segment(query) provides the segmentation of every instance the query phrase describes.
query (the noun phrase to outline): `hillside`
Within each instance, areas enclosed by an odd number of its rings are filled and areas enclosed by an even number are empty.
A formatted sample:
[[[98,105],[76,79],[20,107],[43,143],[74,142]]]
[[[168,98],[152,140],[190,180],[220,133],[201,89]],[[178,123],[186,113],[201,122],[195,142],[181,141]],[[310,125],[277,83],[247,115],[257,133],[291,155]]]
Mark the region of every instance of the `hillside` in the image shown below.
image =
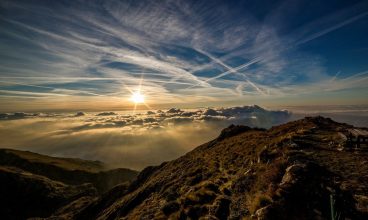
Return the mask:
[[[101,161],[91,161],[74,158],[64,158],[52,157],[27,151],[22,151],[10,149],[0,149],[0,166],[9,166],[16,167],[34,174],[41,175],[53,180],[62,182],[67,184],[76,185],[86,183],[92,183],[101,194],[119,183],[131,180],[137,176],[137,172],[129,169],[121,168],[109,170]]]
[[[103,163],[99,161],[94,161],[84,160],[77,158],[63,158],[53,157],[32,152],[28,151],[24,151],[12,149],[0,149],[0,156],[2,163],[16,163],[17,157],[20,164],[20,160],[27,161],[33,164],[37,164],[52,165],[68,171],[78,170],[95,173],[102,171],[107,170],[107,169]]]
[[[102,162],[85,160],[70,158],[60,158],[47,156],[26,151],[22,151],[9,149],[0,149],[0,219],[25,219],[31,217],[47,217],[63,206],[75,204],[74,209],[87,204],[96,199],[98,195],[110,189],[116,185],[128,182],[135,178],[139,172],[123,168],[108,170]]]
[[[117,186],[88,205],[63,209],[54,214],[55,218],[65,216],[76,219],[331,219],[331,207],[336,215],[344,216],[349,219],[368,219],[368,161],[367,146],[363,145],[357,150],[350,148],[346,138],[352,126],[338,123],[322,117],[313,117],[292,122],[266,130],[262,129],[254,129],[244,126],[231,126],[223,130],[218,138],[200,146],[178,159],[153,167],[148,167],[141,172],[135,181],[128,186],[124,185]]]
[[[1,219],[25,219],[29,217],[47,217],[59,208],[77,199],[81,202],[85,200],[89,201],[97,196],[96,190],[92,185],[87,183],[73,186],[65,184],[61,182],[51,180],[43,176],[33,174],[14,167],[0,166],[0,180],[1,184],[0,191],[1,198],[0,199],[1,206],[0,207]]]

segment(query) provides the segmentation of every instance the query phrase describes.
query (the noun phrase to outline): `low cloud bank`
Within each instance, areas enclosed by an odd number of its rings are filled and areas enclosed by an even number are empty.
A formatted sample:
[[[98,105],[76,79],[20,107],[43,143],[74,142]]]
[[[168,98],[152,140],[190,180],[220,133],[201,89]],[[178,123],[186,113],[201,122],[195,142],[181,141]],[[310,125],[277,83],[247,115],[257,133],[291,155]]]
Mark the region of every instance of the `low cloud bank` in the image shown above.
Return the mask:
[[[242,124],[254,127],[259,127],[268,128],[274,125],[286,122],[290,117],[291,113],[285,110],[281,111],[275,111],[267,110],[255,105],[256,106],[248,106],[224,108],[214,108],[191,110],[183,110],[175,108],[172,108],[165,111],[160,110],[156,111],[147,111],[146,113],[142,113],[131,115],[120,114],[113,112],[105,112],[99,113],[94,116],[89,117],[85,120],[83,125],[75,127],[65,131],[66,132],[71,132],[102,128],[122,128],[120,127],[142,126],[146,129],[159,128],[165,128],[168,126],[198,123],[209,123],[213,126],[225,127],[231,124]],[[95,117],[97,116],[106,116],[104,117]]]
[[[277,111],[267,110],[257,106],[244,106],[240,107],[196,109],[188,110],[175,109],[150,111],[144,113],[130,114],[115,112],[88,113],[81,112],[69,114],[48,114],[10,113],[0,115],[0,138],[4,141],[0,142],[0,147],[23,149],[56,156],[77,157],[93,160],[101,160],[112,166],[126,167],[136,169],[141,169],[149,165],[155,165],[165,161],[177,158],[195,147],[216,137],[223,128],[231,124],[243,124],[254,127],[268,127],[288,121],[291,115],[289,111]]]

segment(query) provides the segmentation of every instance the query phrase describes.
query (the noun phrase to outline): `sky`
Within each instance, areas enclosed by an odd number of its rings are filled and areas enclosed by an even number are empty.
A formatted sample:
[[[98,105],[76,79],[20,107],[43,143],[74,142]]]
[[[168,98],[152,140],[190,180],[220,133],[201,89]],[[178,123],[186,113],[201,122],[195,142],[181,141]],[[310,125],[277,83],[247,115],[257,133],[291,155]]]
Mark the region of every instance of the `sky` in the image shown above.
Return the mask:
[[[146,101],[137,107],[141,109],[151,109],[175,107],[185,108],[258,104],[267,106],[296,105],[368,105],[368,1],[340,1],[336,0],[316,1],[289,0],[281,1],[250,0],[246,1],[191,1],[187,0],[147,1],[84,0],[67,1],[1,0],[0,8],[0,112],[28,111],[123,110],[131,109],[135,105],[131,100],[132,93],[140,91]]]

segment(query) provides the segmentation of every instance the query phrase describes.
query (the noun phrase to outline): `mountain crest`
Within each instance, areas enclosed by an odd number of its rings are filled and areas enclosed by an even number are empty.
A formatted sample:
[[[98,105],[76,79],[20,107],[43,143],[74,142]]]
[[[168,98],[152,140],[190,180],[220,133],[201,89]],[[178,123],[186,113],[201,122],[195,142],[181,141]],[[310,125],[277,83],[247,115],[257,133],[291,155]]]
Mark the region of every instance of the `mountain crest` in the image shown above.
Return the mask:
[[[220,219],[329,219],[331,214],[331,197],[336,204],[333,208],[341,215],[353,219],[363,219],[367,217],[368,211],[365,205],[368,201],[368,187],[365,183],[368,179],[368,163],[362,163],[356,166],[357,161],[366,162],[367,152],[363,148],[354,150],[348,147],[344,135],[352,126],[335,122],[330,119],[321,117],[311,117],[273,127],[268,130],[236,125],[232,125],[222,131],[218,138],[200,146],[180,158],[163,164],[157,167],[150,167],[145,169],[121,197],[112,202],[106,203],[107,195],[90,204],[86,210],[98,210],[92,214],[88,211],[78,210],[75,219],[112,219],[116,218],[125,219],[140,219],[144,218],[159,219],[197,219],[201,218]]]
[[[87,190],[90,194],[80,197],[56,210],[50,217],[50,219],[194,219],[320,219],[331,219],[331,215],[338,215],[350,219],[368,219],[368,161],[367,145],[362,138],[360,144],[354,134],[363,135],[367,133],[367,128],[356,128],[350,125],[339,123],[328,118],[318,117],[308,117],[303,119],[266,129],[254,128],[238,125],[232,125],[224,129],[217,138],[196,148],[176,160],[145,168],[132,182],[120,184],[101,195],[94,194]],[[76,188],[65,188],[66,192],[74,193]]]

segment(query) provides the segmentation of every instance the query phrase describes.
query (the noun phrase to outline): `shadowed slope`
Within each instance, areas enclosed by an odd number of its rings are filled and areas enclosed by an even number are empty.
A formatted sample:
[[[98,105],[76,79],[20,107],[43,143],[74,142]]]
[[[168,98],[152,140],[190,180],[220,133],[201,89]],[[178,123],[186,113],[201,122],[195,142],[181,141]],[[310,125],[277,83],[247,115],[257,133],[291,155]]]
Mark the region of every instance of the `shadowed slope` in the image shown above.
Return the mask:
[[[131,180],[136,177],[138,172],[125,168],[121,168],[110,170],[100,161],[91,161],[74,158],[62,158],[52,157],[31,152],[8,149],[0,149],[0,166],[13,166],[30,172],[47,177],[53,180],[60,181],[69,184],[76,185],[86,183],[91,183],[96,187],[99,192],[103,192],[122,182]]]
[[[1,184],[0,191],[0,203],[2,204],[0,207],[1,219],[25,219],[29,217],[46,217],[52,214],[58,208],[78,198],[83,198],[90,199],[97,196],[96,190],[92,184],[86,184],[75,186],[70,186],[60,182],[51,180],[43,176],[33,174],[17,168],[1,166],[0,169],[0,180]]]
[[[63,158],[51,157],[30,152],[7,149],[0,149],[0,218],[5,219],[25,219],[31,217],[48,217],[55,212],[64,219],[69,219],[72,215],[62,215],[62,213],[77,209],[82,209],[93,201],[97,199],[98,193],[102,193],[119,184],[130,181],[137,176],[137,172],[132,170],[122,168],[110,170],[106,169],[103,163],[96,161],[92,161],[70,158]]]

